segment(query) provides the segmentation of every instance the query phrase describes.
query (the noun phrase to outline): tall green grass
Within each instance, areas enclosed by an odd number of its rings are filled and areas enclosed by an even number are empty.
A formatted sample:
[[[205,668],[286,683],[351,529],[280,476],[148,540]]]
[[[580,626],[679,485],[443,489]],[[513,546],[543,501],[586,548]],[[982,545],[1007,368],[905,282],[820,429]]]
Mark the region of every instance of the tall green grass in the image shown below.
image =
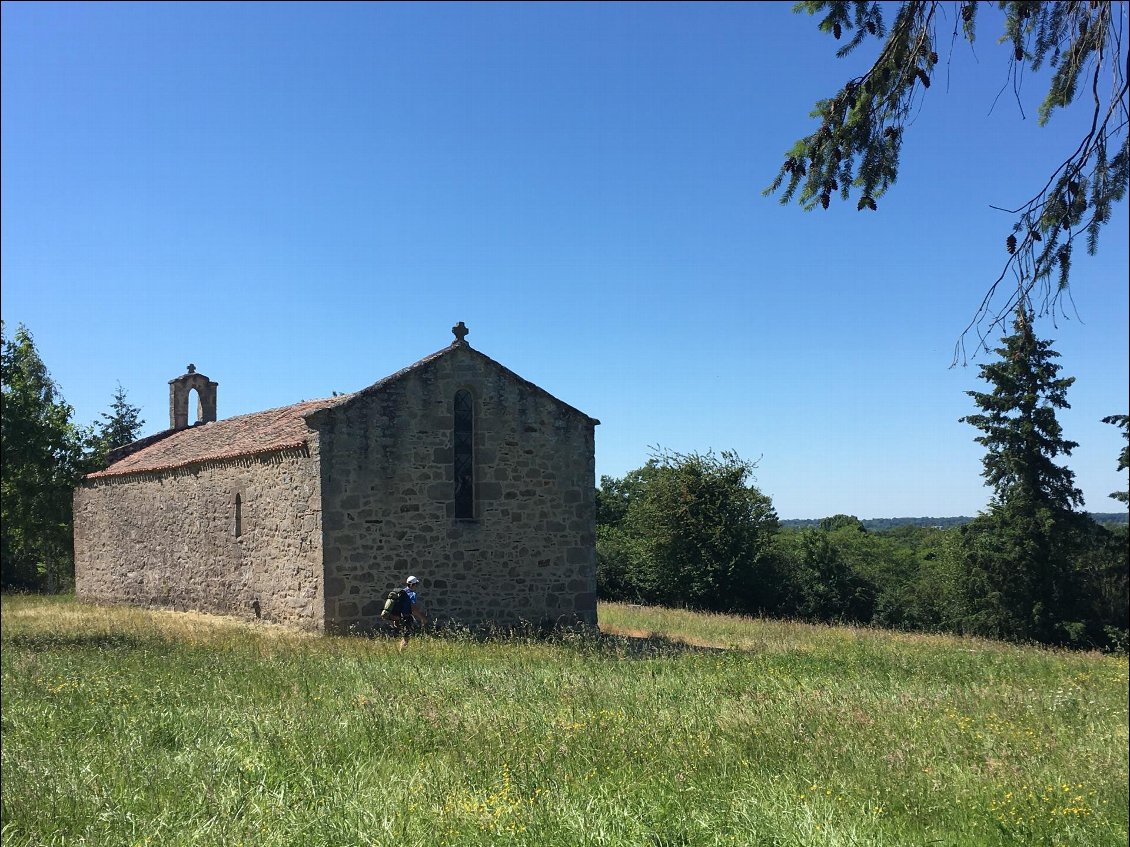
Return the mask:
[[[478,640],[457,635],[418,638],[401,654],[392,640],[311,636],[199,615],[87,606],[70,600],[4,596],[2,608],[2,839],[4,845],[753,845],[1118,845],[1127,844],[1127,659],[1022,648],[985,642],[603,605],[601,626],[624,635]]]

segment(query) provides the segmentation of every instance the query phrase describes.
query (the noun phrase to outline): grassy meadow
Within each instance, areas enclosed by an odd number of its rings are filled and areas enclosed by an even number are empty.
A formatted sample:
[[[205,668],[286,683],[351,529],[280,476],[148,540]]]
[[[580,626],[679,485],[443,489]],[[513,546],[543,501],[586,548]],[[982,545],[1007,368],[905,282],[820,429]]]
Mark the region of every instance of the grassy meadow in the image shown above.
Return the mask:
[[[1015,647],[975,640],[806,625],[605,604],[599,609],[604,635],[479,640],[457,634],[419,637],[401,654],[390,639],[315,636],[203,615],[88,606],[67,598],[5,596],[2,601],[2,844],[15,845],[621,845],[656,847],[723,845],[1127,845],[1128,835],[1128,668],[1126,658]]]

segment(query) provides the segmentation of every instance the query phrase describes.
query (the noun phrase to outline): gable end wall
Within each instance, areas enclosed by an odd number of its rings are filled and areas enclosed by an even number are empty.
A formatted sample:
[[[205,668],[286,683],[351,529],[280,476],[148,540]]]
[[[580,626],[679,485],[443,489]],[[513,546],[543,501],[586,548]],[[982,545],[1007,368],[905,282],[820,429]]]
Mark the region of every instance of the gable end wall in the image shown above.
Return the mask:
[[[333,631],[366,630],[375,626],[385,593],[412,572],[422,579],[421,599],[432,620],[470,625],[596,625],[594,421],[515,378],[486,358],[467,350],[454,350],[373,393],[324,414],[319,421],[322,450],[326,625]],[[474,460],[476,519],[464,522],[453,517],[453,398],[459,389],[469,390],[475,399]]]

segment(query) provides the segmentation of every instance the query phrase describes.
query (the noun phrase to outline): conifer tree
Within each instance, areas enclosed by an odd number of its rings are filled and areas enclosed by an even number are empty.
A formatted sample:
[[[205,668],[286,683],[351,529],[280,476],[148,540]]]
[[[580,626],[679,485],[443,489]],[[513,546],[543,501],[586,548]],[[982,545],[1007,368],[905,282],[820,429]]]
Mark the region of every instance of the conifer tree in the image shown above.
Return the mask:
[[[960,419],[984,431],[974,440],[987,448],[982,473],[998,501],[1044,505],[1058,511],[1066,511],[1083,504],[1082,494],[1074,486],[1074,472],[1052,461],[1059,455],[1070,455],[1077,443],[1064,439],[1055,410],[1069,408],[1066,398],[1067,389],[1074,383],[1074,377],[1057,377],[1061,367],[1053,362],[1059,356],[1048,341],[1037,339],[1032,326],[1033,314],[1022,306],[1016,313],[1013,334],[1005,338],[995,352],[1001,357],[998,361],[980,365],[980,377],[993,386],[992,392],[967,391],[982,412]]]
[[[1076,555],[1090,543],[1094,522],[1074,509],[1083,505],[1083,497],[1074,484],[1074,473],[1054,460],[1069,455],[1076,444],[1064,438],[1055,410],[1069,408],[1065,394],[1075,378],[1062,376],[1050,341],[1037,339],[1032,327],[1033,312],[1023,305],[1016,312],[1013,334],[1003,339],[996,361],[980,366],[981,377],[993,387],[989,392],[968,391],[982,412],[961,418],[984,433],[974,440],[986,447],[983,475],[994,493],[988,509],[963,529],[965,560],[966,629],[993,637],[1049,643],[1071,642],[1080,636],[1087,613],[1080,608],[1083,592],[1074,564]]]
[[[97,440],[100,448],[105,452],[131,443],[136,439],[145,422],[140,417],[140,408],[132,405],[127,400],[125,391],[119,381],[110,412],[100,414],[104,421],[99,424]]]
[[[1123,435],[1127,442],[1120,453],[1117,470],[1121,472],[1130,468],[1130,415],[1112,415],[1103,418],[1102,422],[1118,426],[1123,430]],[[1124,504],[1130,503],[1130,492],[1126,491],[1111,492],[1110,497]]]

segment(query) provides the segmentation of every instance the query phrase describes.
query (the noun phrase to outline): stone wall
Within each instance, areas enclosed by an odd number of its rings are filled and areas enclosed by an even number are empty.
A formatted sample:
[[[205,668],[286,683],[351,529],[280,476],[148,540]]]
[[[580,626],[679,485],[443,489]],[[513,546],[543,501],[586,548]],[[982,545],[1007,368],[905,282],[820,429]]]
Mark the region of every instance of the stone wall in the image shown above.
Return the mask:
[[[386,592],[412,573],[422,580],[420,597],[431,620],[477,626],[488,624],[596,624],[594,422],[464,345],[456,348],[309,420],[320,432],[323,507],[326,625],[330,630],[367,630],[374,626]],[[453,501],[453,398],[460,388],[471,391],[475,408],[474,452],[475,520],[455,520]]]
[[[263,619],[308,629],[323,628],[320,509],[316,439],[312,439],[314,457],[300,450],[158,472],[85,480],[74,495],[76,594],[80,599],[215,613]],[[238,494],[240,525],[236,528],[236,498]]]

